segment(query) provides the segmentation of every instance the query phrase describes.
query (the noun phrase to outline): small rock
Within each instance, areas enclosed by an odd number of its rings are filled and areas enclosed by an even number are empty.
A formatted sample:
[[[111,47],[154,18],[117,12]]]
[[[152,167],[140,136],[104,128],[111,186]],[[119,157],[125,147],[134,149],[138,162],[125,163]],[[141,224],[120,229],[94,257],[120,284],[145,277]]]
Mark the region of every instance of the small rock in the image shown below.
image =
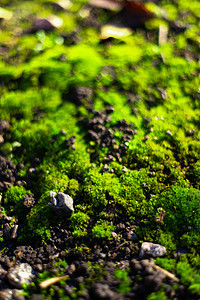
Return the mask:
[[[125,225],[126,224],[120,223],[118,224],[117,224],[115,228],[117,229],[115,230],[122,230],[126,228]]]
[[[130,230],[127,234],[127,239],[133,241],[137,240],[137,236],[136,233],[131,230],[131,232]]]
[[[0,144],[4,142],[4,139],[2,135],[0,135]]]
[[[166,249],[165,247],[158,244],[156,244],[149,242],[146,242],[142,243],[140,251],[139,258],[142,258],[148,256],[157,257],[164,256],[166,253]]]
[[[17,237],[18,226],[16,223],[13,228],[12,234],[11,235],[11,239],[16,239]]]
[[[93,299],[103,299],[107,300],[112,299],[114,298],[115,294],[110,288],[109,285],[101,283],[97,283],[93,285],[92,288],[91,292],[93,297],[95,298]]]
[[[13,294],[11,289],[5,289],[1,291],[0,292],[0,300],[12,300],[13,298]]]
[[[31,300],[43,300],[44,299],[42,295],[40,294],[33,294]]]
[[[144,282],[145,288],[149,290],[149,291],[153,291],[158,289],[162,284],[163,280],[165,277],[165,275],[164,274],[160,272],[156,272],[155,274],[149,275],[145,277]]]
[[[112,236],[115,241],[118,237],[118,236],[116,232],[112,232]]]
[[[127,172],[128,171],[126,167],[124,165],[122,168],[122,172]]]
[[[57,195],[57,197],[55,197],[56,193],[51,191],[50,194],[51,202],[49,203],[50,207],[59,215],[62,216],[66,216],[72,215],[70,214],[74,211],[73,204],[73,199],[68,195],[61,192],[60,191]]]
[[[147,134],[144,138],[145,141],[149,139],[150,138]]]
[[[30,167],[29,172],[32,173],[36,172],[36,168],[31,168]]]
[[[33,31],[43,30],[46,31],[50,31],[56,28],[58,28],[62,26],[63,22],[62,18],[58,17],[54,15],[53,15],[48,18],[44,19],[40,18],[34,20],[33,25]]]
[[[132,259],[130,262],[130,266],[132,271],[137,274],[138,273],[140,274],[142,272],[143,268],[140,262],[141,261],[135,260],[137,259]]]
[[[7,272],[0,264],[0,279],[4,278],[6,276]]]
[[[195,129],[191,129],[188,131],[189,135],[194,135],[195,131]]]
[[[0,134],[4,134],[4,132],[8,130],[10,126],[9,122],[5,120],[0,120]]]
[[[17,288],[22,288],[24,283],[28,284],[33,280],[34,276],[33,270],[31,266],[27,263],[22,263],[12,267],[9,269],[7,277],[11,285]]]
[[[70,275],[76,271],[76,268],[75,264],[70,264],[72,265],[69,265],[67,272],[68,270],[68,274],[70,274]]]
[[[23,197],[24,201],[23,203],[25,207],[30,208],[34,206],[35,202],[34,196],[31,192],[30,194],[25,194]]]
[[[5,225],[4,223],[3,230],[3,236],[5,240],[6,241],[10,240],[11,235],[11,231],[10,226],[7,222]]]
[[[166,132],[166,134],[171,136],[172,135],[172,131],[171,133],[168,129]]]
[[[65,130],[62,129],[60,132],[61,135],[65,136],[67,134]]]
[[[106,258],[106,254],[105,253],[101,253],[100,252],[99,257],[103,259]]]

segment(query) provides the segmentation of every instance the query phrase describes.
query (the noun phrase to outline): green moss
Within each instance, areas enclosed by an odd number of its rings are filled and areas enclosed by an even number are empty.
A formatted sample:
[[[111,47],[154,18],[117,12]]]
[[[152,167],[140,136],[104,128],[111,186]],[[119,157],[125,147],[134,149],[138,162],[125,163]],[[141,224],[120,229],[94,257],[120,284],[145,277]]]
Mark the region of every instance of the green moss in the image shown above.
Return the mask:
[[[13,186],[9,188],[5,194],[5,200],[4,198],[6,209],[9,213],[13,214],[17,213],[20,216],[24,215],[23,214],[23,203],[24,201],[23,196],[28,193],[30,193],[30,191],[28,191],[22,186]]]
[[[167,300],[168,298],[165,293],[164,291],[157,291],[159,292],[154,292],[150,294],[147,298],[149,300]]]
[[[120,293],[125,293],[130,291],[131,289],[131,282],[129,278],[128,277],[128,271],[124,269],[122,270],[115,270],[115,276],[116,278],[121,280],[121,281],[118,287],[117,291]]]
[[[70,226],[73,230],[73,236],[77,238],[79,238],[87,235],[87,233],[86,229],[88,225],[90,218],[88,215],[80,211],[79,212],[73,213],[73,214],[70,219],[71,224]]]
[[[99,239],[105,239],[111,240],[112,238],[112,232],[114,229],[114,225],[109,224],[109,222],[107,221],[97,221],[96,225],[93,227],[92,232],[93,237]]]
[[[48,204],[50,200],[49,192],[45,192],[41,197],[38,202],[36,206],[33,207],[27,217],[27,224],[26,228],[22,231],[22,235],[19,239],[27,239],[27,233],[30,239],[30,235],[33,239],[39,239],[44,241],[50,238],[51,234],[50,229],[51,229],[51,225],[56,224],[57,220],[58,222],[58,217],[52,212]]]
[[[199,202],[200,196],[199,191],[193,188],[186,188],[175,186],[168,191],[161,194],[157,203],[159,205],[167,212],[164,218],[164,226],[165,230],[169,231],[175,235],[176,235],[176,239],[181,237],[182,245],[188,247],[193,247],[193,245],[197,246],[199,245],[198,240],[198,233],[200,224],[199,215]]]
[[[177,267],[177,273],[180,277],[181,283],[189,287],[189,291],[197,296],[199,296],[200,294],[200,276],[199,272],[192,268],[188,262],[182,261],[184,262],[178,262]]]

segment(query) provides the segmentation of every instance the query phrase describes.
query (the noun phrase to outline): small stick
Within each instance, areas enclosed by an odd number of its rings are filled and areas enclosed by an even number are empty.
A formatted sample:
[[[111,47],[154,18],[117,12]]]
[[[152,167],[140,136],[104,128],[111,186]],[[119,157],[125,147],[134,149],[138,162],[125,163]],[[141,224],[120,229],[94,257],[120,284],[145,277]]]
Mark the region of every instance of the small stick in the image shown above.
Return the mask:
[[[49,286],[58,282],[63,279],[69,278],[68,277],[68,275],[64,275],[64,276],[49,278],[51,279],[47,279],[41,282],[39,285],[40,288],[45,289],[49,287]]]
[[[152,266],[159,271],[160,271],[168,277],[172,279],[177,282],[179,282],[179,280],[175,275],[168,271],[164,269],[157,265]]]
[[[130,243],[128,242],[130,241],[126,241],[124,242],[118,246],[115,250],[116,251],[120,248],[126,244]]]
[[[17,224],[15,225],[14,226],[11,236],[12,239],[16,239],[17,238],[17,234],[18,226]]]

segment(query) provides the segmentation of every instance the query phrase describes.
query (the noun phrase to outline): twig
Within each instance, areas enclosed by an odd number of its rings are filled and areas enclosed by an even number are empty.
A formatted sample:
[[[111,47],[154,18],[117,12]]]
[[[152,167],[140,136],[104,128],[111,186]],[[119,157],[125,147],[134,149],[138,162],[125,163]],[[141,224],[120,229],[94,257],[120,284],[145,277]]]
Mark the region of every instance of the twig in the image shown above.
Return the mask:
[[[179,280],[175,275],[168,271],[164,269],[157,265],[154,265],[153,267],[164,274],[168,277],[177,282],[179,282]]]
[[[49,287],[49,286],[58,282],[63,279],[69,278],[68,277],[68,275],[63,275],[65,276],[55,277],[42,281],[39,285],[40,288],[45,289]]]

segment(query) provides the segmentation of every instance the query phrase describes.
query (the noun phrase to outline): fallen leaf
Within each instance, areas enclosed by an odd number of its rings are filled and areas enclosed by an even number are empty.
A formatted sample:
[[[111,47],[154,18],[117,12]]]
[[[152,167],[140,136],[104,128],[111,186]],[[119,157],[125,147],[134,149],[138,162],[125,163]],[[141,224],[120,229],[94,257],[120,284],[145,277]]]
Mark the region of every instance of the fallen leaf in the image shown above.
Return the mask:
[[[116,38],[120,38],[131,35],[132,34],[132,30],[130,28],[126,27],[122,26],[124,25],[113,23],[112,23],[104,25],[101,29],[101,37],[102,39],[106,39],[110,37]]]

